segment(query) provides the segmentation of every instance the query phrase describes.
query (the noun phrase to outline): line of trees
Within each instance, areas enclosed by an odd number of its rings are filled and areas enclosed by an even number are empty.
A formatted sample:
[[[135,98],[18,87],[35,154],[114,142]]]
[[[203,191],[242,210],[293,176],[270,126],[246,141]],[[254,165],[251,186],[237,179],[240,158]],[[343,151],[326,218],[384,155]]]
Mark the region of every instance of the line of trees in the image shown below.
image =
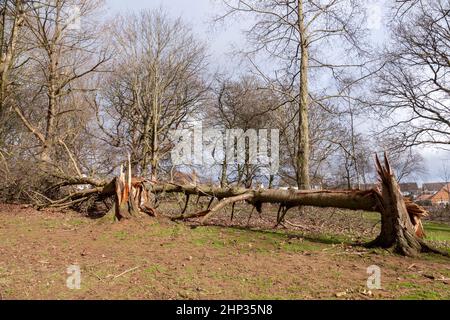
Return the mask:
[[[240,164],[231,163],[205,164],[196,170],[204,179],[224,186],[234,184],[249,188],[259,183],[272,187],[290,185],[305,189],[317,186],[331,188],[360,188],[373,181],[372,154],[388,148],[398,177],[404,180],[421,171],[424,162],[412,147],[419,145],[448,145],[450,44],[448,2],[439,0],[392,2],[389,27],[391,31],[382,53],[369,44],[365,0],[263,0],[222,0],[223,11],[215,17],[215,24],[228,19],[247,17],[252,22],[245,32],[248,45],[239,52],[246,67],[236,73],[214,72],[206,43],[200,40],[185,22],[161,9],[116,16],[111,20],[105,19],[102,0],[2,0],[0,6],[0,194],[6,200],[33,200],[53,197],[80,183],[98,186],[111,177],[129,152],[134,175],[168,181],[175,168],[169,154],[173,147],[170,130],[190,128],[201,121],[207,126],[221,129],[280,129],[280,171],[276,174],[267,174],[264,168],[247,162]],[[369,118],[381,120],[379,132],[370,132],[359,124]]]

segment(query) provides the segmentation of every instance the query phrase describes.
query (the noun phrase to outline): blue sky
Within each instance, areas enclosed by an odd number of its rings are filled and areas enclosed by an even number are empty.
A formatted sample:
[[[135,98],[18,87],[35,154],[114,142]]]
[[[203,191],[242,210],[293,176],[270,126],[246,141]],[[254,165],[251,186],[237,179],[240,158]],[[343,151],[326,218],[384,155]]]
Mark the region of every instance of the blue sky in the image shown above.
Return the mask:
[[[235,46],[239,47],[244,44],[244,39],[240,30],[245,28],[245,21],[238,21],[232,20],[228,25],[214,29],[211,23],[214,16],[220,9],[220,0],[106,0],[106,8],[110,14],[125,13],[131,11],[135,11],[146,8],[152,9],[162,7],[174,17],[182,17],[184,21],[190,25],[197,36],[204,41],[208,43],[209,47],[211,64],[213,69],[220,66],[221,70],[236,71],[239,67],[237,62],[230,53]],[[450,162],[450,154],[448,151],[436,150],[429,148],[419,150],[425,159],[428,173],[425,177],[417,179],[420,182],[429,182],[441,180],[442,173],[443,161]],[[381,44],[385,35],[385,31],[381,24],[380,28],[373,28],[372,40]],[[385,0],[377,0],[368,2],[368,10],[371,10],[371,3],[376,5],[373,10],[383,10]]]

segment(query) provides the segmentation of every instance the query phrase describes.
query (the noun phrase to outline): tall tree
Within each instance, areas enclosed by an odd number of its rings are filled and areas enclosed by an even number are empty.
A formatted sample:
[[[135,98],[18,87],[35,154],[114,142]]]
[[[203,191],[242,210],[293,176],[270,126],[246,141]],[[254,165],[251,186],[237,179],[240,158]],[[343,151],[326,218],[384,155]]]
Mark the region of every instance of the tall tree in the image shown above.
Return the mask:
[[[450,9],[449,2],[445,0],[435,0],[431,1],[403,1],[393,10],[396,14],[392,22],[391,39],[384,56],[385,68],[379,76],[377,83],[377,112],[382,111],[383,118],[385,125],[382,132],[391,138],[395,138],[403,148],[424,145],[433,145],[447,148],[450,144],[450,61],[449,57],[450,49]]]
[[[26,9],[29,9],[29,5],[25,4],[20,0],[5,0],[0,6],[0,91],[0,149],[3,145],[3,140],[8,126],[7,111],[10,104],[10,100],[11,88],[13,83],[12,72],[22,64],[18,61],[19,51],[21,46],[20,41],[20,35],[23,27]]]
[[[194,117],[194,112],[200,108],[207,89],[203,76],[206,70],[206,50],[204,45],[196,39],[188,26],[180,19],[172,19],[163,10],[147,11],[116,18],[112,33],[112,39],[115,55],[111,65],[113,70],[103,88],[98,105],[99,122],[108,142],[116,147],[126,148],[132,155],[133,170],[144,175],[150,172],[153,179],[157,179],[161,161],[170,149],[170,131],[178,128]]]
[[[27,81],[32,85],[27,90],[36,90],[25,105],[29,106],[39,102],[45,104],[45,120],[31,118],[32,111],[24,105],[17,105],[13,108],[25,126],[37,139],[41,146],[40,159],[48,163],[55,161],[57,145],[72,158],[71,152],[64,141],[64,133],[68,128],[61,124],[71,122],[70,118],[78,112],[83,112],[73,103],[73,99],[78,93],[92,90],[79,81],[85,79],[87,75],[99,71],[99,67],[107,60],[106,54],[98,53],[96,39],[98,34],[89,18],[100,6],[101,1],[74,0],[60,0],[52,1],[41,1],[30,11],[25,20],[28,32],[24,36],[26,42],[34,44],[34,49],[29,51],[26,58],[30,60],[30,71],[27,76]],[[80,24],[76,25],[76,19],[80,19]]]
[[[273,82],[275,87],[286,94],[286,99],[297,104],[297,144],[295,169],[297,183],[300,189],[310,189],[310,183],[309,162],[310,158],[309,111],[311,100],[320,95],[322,105],[324,100],[340,95],[330,91],[325,97],[321,89],[314,92],[311,88],[311,74],[319,70],[327,72],[329,77],[338,77],[347,67],[362,67],[357,63],[346,59],[338,53],[347,52],[347,58],[351,58],[346,50],[352,48],[356,57],[363,52],[360,41],[363,37],[364,8],[361,1],[352,0],[346,1],[331,0],[327,1],[311,0],[223,0],[227,11],[219,20],[237,14],[249,14],[253,25],[246,31],[247,38],[253,47],[245,52],[249,54],[267,52],[276,66],[272,77],[268,76],[261,66],[257,67],[258,71]],[[335,45],[338,41],[342,51],[337,50]],[[329,48],[333,48],[333,54],[329,54]]]
[[[275,106],[279,105],[279,98],[272,91],[265,88],[260,79],[252,75],[247,74],[242,76],[235,80],[225,79],[217,79],[215,88],[213,89],[214,101],[211,108],[207,109],[205,122],[211,127],[218,128],[222,130],[239,128],[243,130],[245,134],[249,130],[268,129],[273,123],[271,113],[264,111],[272,109]],[[265,176],[263,167],[267,164],[258,164],[250,162],[250,152],[246,153],[254,146],[249,142],[244,142],[245,146],[245,160],[238,164],[236,170],[231,169],[236,165],[224,156],[222,165],[220,178],[221,186],[225,186],[230,182],[236,182],[237,185],[243,185],[247,187],[251,187],[254,181]],[[268,185],[272,186],[273,178],[269,172],[268,177]],[[234,176],[234,181],[229,181],[229,176]],[[263,143],[260,139],[260,146]],[[232,143],[227,141],[226,144]]]

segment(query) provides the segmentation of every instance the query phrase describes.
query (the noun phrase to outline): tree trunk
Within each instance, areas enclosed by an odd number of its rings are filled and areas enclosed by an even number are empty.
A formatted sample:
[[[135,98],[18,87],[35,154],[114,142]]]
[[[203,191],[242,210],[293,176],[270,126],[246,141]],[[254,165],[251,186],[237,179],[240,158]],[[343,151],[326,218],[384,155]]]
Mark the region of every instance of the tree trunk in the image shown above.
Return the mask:
[[[384,168],[377,157],[377,170],[382,186],[382,196],[380,200],[381,212],[381,234],[369,245],[389,248],[393,247],[397,252],[407,256],[416,256],[423,250],[420,238],[418,236],[423,236],[423,230],[421,222],[415,216],[408,213],[407,205],[401,193],[400,188],[388,162],[386,158]]]
[[[8,5],[5,1],[2,8],[1,23],[3,28],[0,32],[0,46],[1,44],[0,53],[0,147],[2,147],[4,135],[3,130],[4,121],[7,121],[7,104],[10,88],[10,74],[11,70],[14,66],[14,62],[16,58],[16,49],[19,36],[24,20],[23,5],[22,0],[17,0],[14,5],[14,11],[12,19],[12,26],[9,32],[9,38],[7,42],[6,41],[8,31],[6,30],[7,26],[7,19],[12,17],[7,17],[9,13]]]
[[[156,62],[154,72],[154,88],[152,106],[152,133],[151,156],[152,154],[151,163],[151,179],[155,181],[157,180],[158,173],[159,159],[159,142],[158,137],[160,125],[160,86],[159,82],[160,80],[159,67],[158,62]]]
[[[109,190],[111,190],[111,185],[114,184],[115,202],[113,208],[114,215],[117,220],[129,219],[133,217],[137,217],[141,213],[145,213],[152,216],[156,216],[156,212],[151,205],[147,190],[143,187],[143,180],[132,178],[131,173],[131,168],[129,165],[125,174],[121,167],[121,175],[108,185]]]
[[[303,0],[298,0],[298,29],[300,37],[300,55],[300,90],[298,134],[297,159],[297,183],[300,190],[310,190],[309,167],[310,146],[309,139],[309,130],[308,107],[309,100],[308,93],[308,42],[307,31],[304,24],[303,5]]]
[[[227,162],[226,157],[225,157],[222,164],[222,170],[221,175],[220,186],[223,188],[227,186],[228,185],[227,176]]]
[[[270,175],[269,178],[268,185],[268,189],[272,189],[273,188],[274,176],[275,175]]]

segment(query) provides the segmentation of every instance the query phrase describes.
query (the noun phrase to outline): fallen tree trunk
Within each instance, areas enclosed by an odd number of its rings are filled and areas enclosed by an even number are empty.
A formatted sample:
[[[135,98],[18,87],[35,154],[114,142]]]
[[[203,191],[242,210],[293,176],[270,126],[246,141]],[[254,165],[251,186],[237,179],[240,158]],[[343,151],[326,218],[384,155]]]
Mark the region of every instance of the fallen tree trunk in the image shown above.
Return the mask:
[[[434,252],[448,255],[427,245],[423,240],[424,232],[421,219],[427,215],[426,211],[421,207],[410,201],[403,198],[398,184],[385,154],[384,167],[376,156],[376,163],[381,189],[340,191],[336,190],[310,191],[233,188],[224,188],[202,185],[179,185],[171,183],[160,183],[140,178],[132,178],[129,164],[126,176],[121,169],[121,175],[102,187],[98,186],[94,189],[75,193],[56,203],[60,205],[66,201],[76,201],[94,195],[100,198],[114,197],[115,201],[112,211],[118,220],[128,219],[142,212],[155,217],[156,211],[152,206],[150,199],[152,195],[164,193],[184,193],[188,202],[190,195],[204,196],[220,200],[216,205],[203,211],[185,215],[183,210],[182,214],[172,220],[184,220],[201,217],[203,223],[214,214],[228,205],[233,205],[237,202],[244,201],[252,205],[261,213],[263,203],[278,204],[283,211],[283,217],[290,208],[302,206],[328,207],[377,212],[381,213],[381,234],[368,246],[376,246],[386,248],[394,248],[397,253],[413,257],[421,252]]]
[[[261,211],[261,207],[263,203],[279,204],[284,207],[291,208],[299,206],[331,207],[355,210],[378,211],[377,206],[377,193],[375,190],[361,191],[309,191],[283,190],[263,190],[241,189],[234,189],[218,190],[201,188],[202,194],[217,198],[220,200],[218,204],[212,208],[204,211],[185,216],[177,216],[174,220],[186,219],[206,216],[207,218],[225,206],[240,201],[245,201],[255,206],[258,211]],[[183,191],[192,194],[196,194],[194,189],[188,187]],[[174,190],[170,187],[169,190]]]

